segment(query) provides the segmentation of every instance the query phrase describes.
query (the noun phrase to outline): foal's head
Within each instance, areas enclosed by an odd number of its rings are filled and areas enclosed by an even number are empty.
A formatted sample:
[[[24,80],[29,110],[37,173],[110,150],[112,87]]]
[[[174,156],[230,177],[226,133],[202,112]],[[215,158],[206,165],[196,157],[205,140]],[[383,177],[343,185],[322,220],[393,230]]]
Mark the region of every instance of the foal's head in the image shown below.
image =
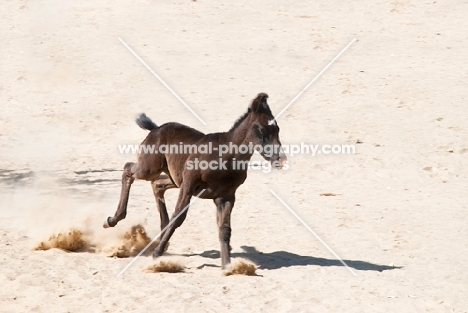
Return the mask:
[[[281,148],[281,144],[279,136],[279,128],[267,103],[268,94],[264,93],[259,93],[249,106],[249,115],[248,119],[249,121],[248,130],[245,138],[254,145],[262,156],[271,163],[274,168],[281,169],[287,159]]]

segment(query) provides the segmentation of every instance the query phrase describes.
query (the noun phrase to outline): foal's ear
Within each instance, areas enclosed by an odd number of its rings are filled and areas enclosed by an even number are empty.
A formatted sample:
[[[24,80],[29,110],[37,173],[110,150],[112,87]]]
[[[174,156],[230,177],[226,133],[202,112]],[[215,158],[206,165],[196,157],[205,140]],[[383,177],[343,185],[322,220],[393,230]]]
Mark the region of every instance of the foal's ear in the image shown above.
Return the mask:
[[[250,110],[257,113],[270,111],[267,101],[268,95],[265,93],[259,93],[255,99],[252,102],[249,107]]]

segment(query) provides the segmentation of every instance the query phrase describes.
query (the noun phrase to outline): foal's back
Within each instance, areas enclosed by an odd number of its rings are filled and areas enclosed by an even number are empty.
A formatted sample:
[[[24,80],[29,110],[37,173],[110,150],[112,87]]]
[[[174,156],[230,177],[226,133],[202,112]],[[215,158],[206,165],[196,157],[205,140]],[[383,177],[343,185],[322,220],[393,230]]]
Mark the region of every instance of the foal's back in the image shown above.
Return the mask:
[[[185,163],[190,154],[184,154],[183,150],[184,146],[193,145],[206,135],[205,134],[193,128],[179,123],[171,122],[151,130],[141,145],[146,146],[154,146],[155,153],[145,154],[138,155],[138,163],[146,168],[148,172],[155,174],[162,171],[169,175],[177,186],[180,186],[182,179],[182,175]],[[161,149],[164,145],[167,150],[172,146],[176,146],[182,149],[176,153],[165,153],[161,153]],[[150,175],[153,179],[157,178]]]

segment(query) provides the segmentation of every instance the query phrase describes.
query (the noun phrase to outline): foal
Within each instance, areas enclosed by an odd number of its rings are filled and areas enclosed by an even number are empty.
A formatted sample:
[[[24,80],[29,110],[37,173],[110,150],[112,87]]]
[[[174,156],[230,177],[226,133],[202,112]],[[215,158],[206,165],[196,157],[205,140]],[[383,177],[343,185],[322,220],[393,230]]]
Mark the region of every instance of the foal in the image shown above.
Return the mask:
[[[201,148],[193,152],[177,151],[180,153],[153,153],[139,154],[136,163],[126,163],[123,170],[121,195],[117,210],[113,217],[108,217],[103,226],[108,227],[114,227],[118,222],[126,217],[130,187],[135,179],[151,181],[152,187],[159,211],[162,231],[169,224],[169,220],[164,197],[165,190],[172,188],[180,188],[179,195],[172,220],[189,205],[191,197],[197,195],[204,199],[213,199],[217,209],[217,220],[221,250],[222,267],[225,268],[230,262],[230,241],[231,233],[230,216],[235,200],[236,189],[246,180],[248,167],[240,165],[241,162],[247,163],[256,149],[275,168],[281,169],[287,158],[281,150],[281,143],[279,139],[279,129],[267,103],[268,94],[260,93],[251,103],[246,113],[238,119],[228,132],[205,134],[187,126],[177,123],[167,123],[159,127],[143,113],[136,121],[141,128],[151,131],[141,145],[154,145],[157,149],[163,145],[167,148],[171,145],[186,146],[191,145],[196,148],[200,148],[204,145],[211,147],[212,153],[200,153]],[[187,214],[186,209],[161,235],[161,239],[153,254],[155,258],[163,254],[170,238],[176,229],[183,223]],[[240,146],[250,146],[247,152]],[[202,167],[201,164],[211,165]]]

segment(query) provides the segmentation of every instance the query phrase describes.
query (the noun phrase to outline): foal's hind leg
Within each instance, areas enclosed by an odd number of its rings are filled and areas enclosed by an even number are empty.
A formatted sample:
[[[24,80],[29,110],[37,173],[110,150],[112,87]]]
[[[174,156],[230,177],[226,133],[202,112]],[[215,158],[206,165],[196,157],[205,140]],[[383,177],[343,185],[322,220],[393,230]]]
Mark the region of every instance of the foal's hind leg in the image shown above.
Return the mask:
[[[169,222],[169,219],[164,196],[166,190],[173,188],[177,188],[177,187],[170,178],[166,175],[160,175],[160,177],[151,183],[157,206],[160,216],[160,222],[161,232],[166,228]],[[161,239],[164,233],[161,233],[160,237]]]
[[[129,196],[130,189],[131,185],[134,181],[133,173],[132,169],[137,165],[132,162],[127,162],[124,167],[122,177],[122,183],[120,199],[117,209],[113,217],[108,217],[103,225],[104,228],[113,227],[121,220],[125,218],[127,213],[127,207]]]
[[[114,216],[107,218],[103,225],[104,228],[113,227],[121,220],[125,218],[127,213],[127,208],[130,190],[131,185],[135,179],[151,179],[144,173],[148,172],[141,169],[138,163],[129,162],[125,164],[123,171],[122,178],[122,186],[119,204]],[[158,177],[160,172],[153,173],[151,178]]]

